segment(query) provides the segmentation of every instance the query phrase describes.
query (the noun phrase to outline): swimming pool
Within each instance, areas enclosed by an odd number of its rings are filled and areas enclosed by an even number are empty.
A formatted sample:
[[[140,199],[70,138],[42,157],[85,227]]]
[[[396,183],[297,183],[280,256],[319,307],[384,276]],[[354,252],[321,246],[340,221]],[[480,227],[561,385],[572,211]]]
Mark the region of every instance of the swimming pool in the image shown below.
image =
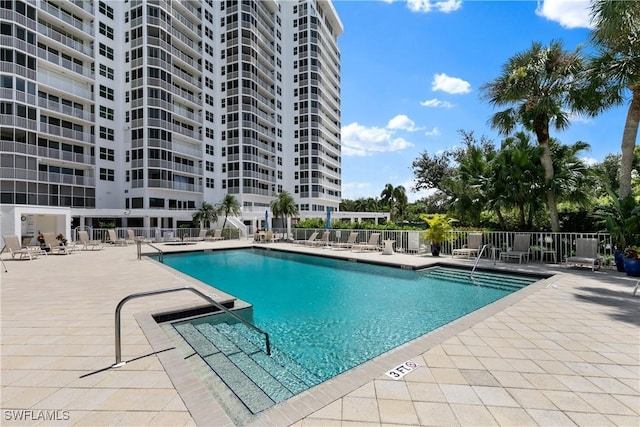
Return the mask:
[[[165,264],[223,291],[253,304],[253,322],[260,328],[269,333],[274,347],[307,369],[321,381],[325,380],[501,298],[539,279],[527,277],[512,278],[492,276],[483,285],[467,280],[468,272],[463,274],[464,280],[431,276],[430,271],[417,271],[283,252],[258,249],[243,249],[170,255],[164,258]]]

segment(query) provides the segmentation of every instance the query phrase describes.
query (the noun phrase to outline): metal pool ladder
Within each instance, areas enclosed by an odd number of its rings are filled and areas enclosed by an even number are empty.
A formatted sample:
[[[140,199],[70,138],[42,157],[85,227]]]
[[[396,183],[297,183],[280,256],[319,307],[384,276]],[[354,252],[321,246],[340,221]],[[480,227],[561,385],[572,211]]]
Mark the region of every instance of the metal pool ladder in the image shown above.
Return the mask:
[[[470,278],[473,279],[473,275],[477,266],[478,263],[484,251],[488,245],[489,244],[484,244],[479,252],[477,257],[476,258],[472,269],[470,274]]]
[[[158,258],[159,262],[163,263],[163,258],[164,252],[159,248],[150,243],[151,242],[146,242],[140,239],[138,239],[137,241],[136,239],[137,251],[137,258],[139,261],[142,257],[142,243],[145,243],[160,253]]]
[[[271,351],[269,334],[236,314],[216,301],[211,297],[192,287],[186,286],[187,287],[172,288],[136,293],[129,295],[121,300],[118,304],[115,311],[115,362],[111,367],[115,368],[123,366],[127,363],[122,361],[121,352],[121,310],[124,304],[129,300],[146,296],[183,291],[187,290],[196,294],[227,314],[254,330],[264,335],[265,341],[266,354],[271,356]]]

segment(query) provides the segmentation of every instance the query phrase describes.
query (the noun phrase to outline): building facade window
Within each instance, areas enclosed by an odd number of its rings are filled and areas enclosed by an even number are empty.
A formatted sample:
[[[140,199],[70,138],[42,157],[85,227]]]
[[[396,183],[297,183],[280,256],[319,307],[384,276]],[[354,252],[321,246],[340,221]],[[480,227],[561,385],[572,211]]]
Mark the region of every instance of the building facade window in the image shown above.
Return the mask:
[[[111,181],[115,181],[115,172],[113,169],[101,168],[100,167],[99,174],[99,178],[100,180]]]
[[[99,158],[103,160],[114,161],[114,151],[115,150],[104,147],[100,147],[99,152]]]

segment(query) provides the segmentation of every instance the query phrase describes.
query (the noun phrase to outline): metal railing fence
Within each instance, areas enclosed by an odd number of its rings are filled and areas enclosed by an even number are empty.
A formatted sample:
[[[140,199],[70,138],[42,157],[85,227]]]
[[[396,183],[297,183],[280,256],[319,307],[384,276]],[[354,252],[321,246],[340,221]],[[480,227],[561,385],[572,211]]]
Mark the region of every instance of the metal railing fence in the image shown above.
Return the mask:
[[[440,255],[451,255],[453,250],[466,247],[469,233],[483,233],[482,243],[499,251],[505,251],[511,248],[516,234],[528,234],[530,239],[530,259],[535,260],[542,260],[547,256],[561,262],[575,253],[576,238],[594,238],[598,240],[598,251],[602,257],[613,256],[614,241],[608,232],[529,232],[466,230],[450,232],[448,237],[441,245]],[[318,236],[322,236],[325,231],[329,231],[328,244],[345,242],[351,232],[358,232],[357,243],[368,242],[372,233],[380,233],[379,244],[382,246],[384,240],[393,240],[395,252],[419,254],[430,254],[430,241],[424,237],[424,232],[415,230],[331,229],[308,229],[292,228],[288,231],[283,228],[272,228],[276,241],[307,241],[313,232],[318,232]],[[121,227],[115,229],[118,239],[129,239],[127,230],[132,229],[136,237],[156,242],[162,242],[197,238],[201,228],[159,228]],[[72,229],[72,240],[77,240],[77,231],[84,229],[88,231],[91,240],[109,241],[108,230],[103,228],[93,228],[86,226]],[[225,238],[239,239],[236,229],[230,229],[233,233]],[[247,238],[254,239],[254,230],[249,226]],[[492,250],[485,253],[491,254]]]

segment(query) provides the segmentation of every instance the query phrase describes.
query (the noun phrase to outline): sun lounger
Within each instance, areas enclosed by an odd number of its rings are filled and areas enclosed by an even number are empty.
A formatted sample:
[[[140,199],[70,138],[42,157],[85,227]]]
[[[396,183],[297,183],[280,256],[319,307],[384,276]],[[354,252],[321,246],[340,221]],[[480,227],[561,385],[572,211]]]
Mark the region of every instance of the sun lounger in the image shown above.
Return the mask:
[[[45,244],[49,249],[50,254],[62,254],[66,255],[70,254],[75,248],[75,246],[64,244],[55,238],[54,233],[42,233],[45,243]]]
[[[468,260],[472,256],[476,257],[480,248],[482,244],[482,233],[469,233],[467,240],[467,244],[465,248],[454,249],[452,252],[452,259],[456,256],[466,256]]]
[[[576,238],[576,248],[575,255],[567,258],[565,263],[567,267],[572,266],[590,266],[593,272],[596,268],[599,269],[602,261],[597,249],[598,243],[598,239]]]
[[[198,236],[194,237],[187,237],[183,240],[190,241],[204,241],[206,237],[207,230],[205,229],[200,229],[199,234]]]
[[[127,245],[127,241],[126,240],[122,238],[118,238],[114,229],[108,229],[109,242],[113,245]]]
[[[17,255],[20,259],[27,259],[31,260],[38,257],[42,252],[39,247],[23,247],[20,243],[20,241],[17,235],[3,235],[4,244],[4,248],[8,250],[11,255],[12,259],[15,259]]]
[[[87,231],[78,231],[78,239],[82,245],[82,250],[102,250],[102,242],[99,240],[89,240],[89,236]]]
[[[521,264],[523,259],[529,260],[530,246],[530,236],[527,234],[517,234],[514,238],[513,248],[504,252],[500,252],[500,260],[507,259],[517,259]]]
[[[215,241],[224,240],[224,237],[222,237],[222,229],[216,229],[213,234],[212,236],[206,236],[205,239],[207,241]]]
[[[352,245],[352,250],[364,251],[371,250],[382,250],[382,247],[379,242],[380,233],[372,233],[367,243],[359,243]]]
[[[324,231],[321,237],[315,240],[307,242],[308,247],[309,246],[328,246],[329,244],[330,231]]]
[[[306,245],[311,243],[309,242],[314,242],[317,237],[319,233],[317,232],[313,232],[307,240],[297,240],[293,241],[293,244],[296,245]]]
[[[335,242],[331,244],[331,248],[334,250],[346,249],[350,249],[356,242],[359,234],[358,232],[351,232],[345,242]]]

